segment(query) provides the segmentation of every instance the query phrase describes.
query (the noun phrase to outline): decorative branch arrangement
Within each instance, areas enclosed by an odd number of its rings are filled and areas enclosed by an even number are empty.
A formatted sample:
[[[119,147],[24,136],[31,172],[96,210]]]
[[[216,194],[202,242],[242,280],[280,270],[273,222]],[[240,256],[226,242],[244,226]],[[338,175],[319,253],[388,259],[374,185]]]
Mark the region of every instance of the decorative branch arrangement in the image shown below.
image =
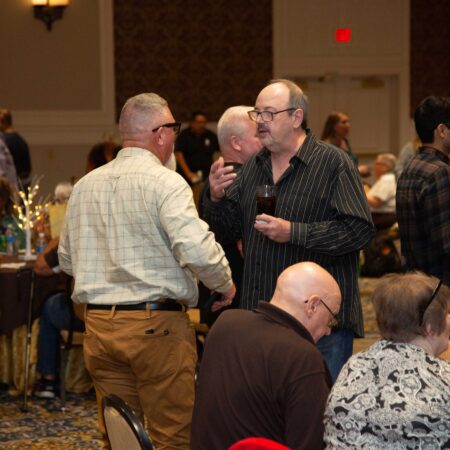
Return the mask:
[[[16,213],[15,218],[17,224],[25,233],[26,243],[25,256],[25,260],[31,260],[36,258],[32,253],[31,242],[32,230],[43,218],[43,214],[48,205],[48,198],[42,199],[41,197],[38,202],[35,202],[35,198],[39,190],[39,183],[43,177],[42,175],[38,177],[33,177],[32,181],[29,187],[26,190],[21,184],[21,188],[18,192],[18,199],[16,198],[14,209]]]

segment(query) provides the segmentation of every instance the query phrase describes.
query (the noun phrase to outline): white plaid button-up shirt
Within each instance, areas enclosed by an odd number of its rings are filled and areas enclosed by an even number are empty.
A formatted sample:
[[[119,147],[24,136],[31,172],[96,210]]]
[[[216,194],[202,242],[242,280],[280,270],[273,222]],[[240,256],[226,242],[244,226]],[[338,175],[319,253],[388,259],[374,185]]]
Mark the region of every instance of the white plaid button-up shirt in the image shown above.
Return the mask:
[[[189,186],[177,173],[164,167],[156,156],[147,150],[139,148],[125,148],[120,151],[116,159],[86,175],[76,185],[69,201],[65,227],[61,235],[58,254],[62,270],[75,277],[75,286],[72,298],[76,303],[113,304],[137,303],[171,298],[182,301],[189,306],[195,306],[198,298],[197,277],[209,288],[223,293],[232,286],[230,269],[221,246],[216,242],[206,223],[199,219]]]

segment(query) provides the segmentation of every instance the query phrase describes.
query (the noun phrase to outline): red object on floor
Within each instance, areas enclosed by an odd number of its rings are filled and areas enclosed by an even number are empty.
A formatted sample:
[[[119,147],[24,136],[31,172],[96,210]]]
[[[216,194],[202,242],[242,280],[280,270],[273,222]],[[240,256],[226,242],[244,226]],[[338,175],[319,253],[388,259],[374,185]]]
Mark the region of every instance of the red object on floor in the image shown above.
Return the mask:
[[[283,445],[269,439],[264,438],[250,437],[252,438],[247,438],[237,442],[231,446],[228,450],[290,450],[289,448]]]

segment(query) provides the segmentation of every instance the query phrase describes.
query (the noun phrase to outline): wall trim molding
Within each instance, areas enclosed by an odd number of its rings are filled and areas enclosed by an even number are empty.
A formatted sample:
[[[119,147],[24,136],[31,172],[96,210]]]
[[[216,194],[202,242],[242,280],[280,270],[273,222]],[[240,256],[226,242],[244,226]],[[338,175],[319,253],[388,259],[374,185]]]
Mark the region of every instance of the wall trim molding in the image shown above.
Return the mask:
[[[100,78],[101,104],[99,110],[22,110],[14,111],[14,117],[17,127],[26,138],[30,145],[91,145],[99,140],[104,132],[113,130],[115,126],[115,89],[114,66],[113,17],[113,0],[98,0],[99,14],[100,21],[99,26]]]

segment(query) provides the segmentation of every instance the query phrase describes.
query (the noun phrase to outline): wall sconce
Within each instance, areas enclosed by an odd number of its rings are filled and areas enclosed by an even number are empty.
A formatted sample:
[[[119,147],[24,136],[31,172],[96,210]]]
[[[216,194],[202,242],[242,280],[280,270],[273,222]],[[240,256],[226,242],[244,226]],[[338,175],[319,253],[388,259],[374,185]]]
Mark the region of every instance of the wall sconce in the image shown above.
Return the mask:
[[[52,24],[54,21],[62,18],[64,10],[69,4],[69,0],[32,0],[32,4],[34,9],[34,17],[43,21],[46,25],[48,31],[51,31],[52,27]]]

